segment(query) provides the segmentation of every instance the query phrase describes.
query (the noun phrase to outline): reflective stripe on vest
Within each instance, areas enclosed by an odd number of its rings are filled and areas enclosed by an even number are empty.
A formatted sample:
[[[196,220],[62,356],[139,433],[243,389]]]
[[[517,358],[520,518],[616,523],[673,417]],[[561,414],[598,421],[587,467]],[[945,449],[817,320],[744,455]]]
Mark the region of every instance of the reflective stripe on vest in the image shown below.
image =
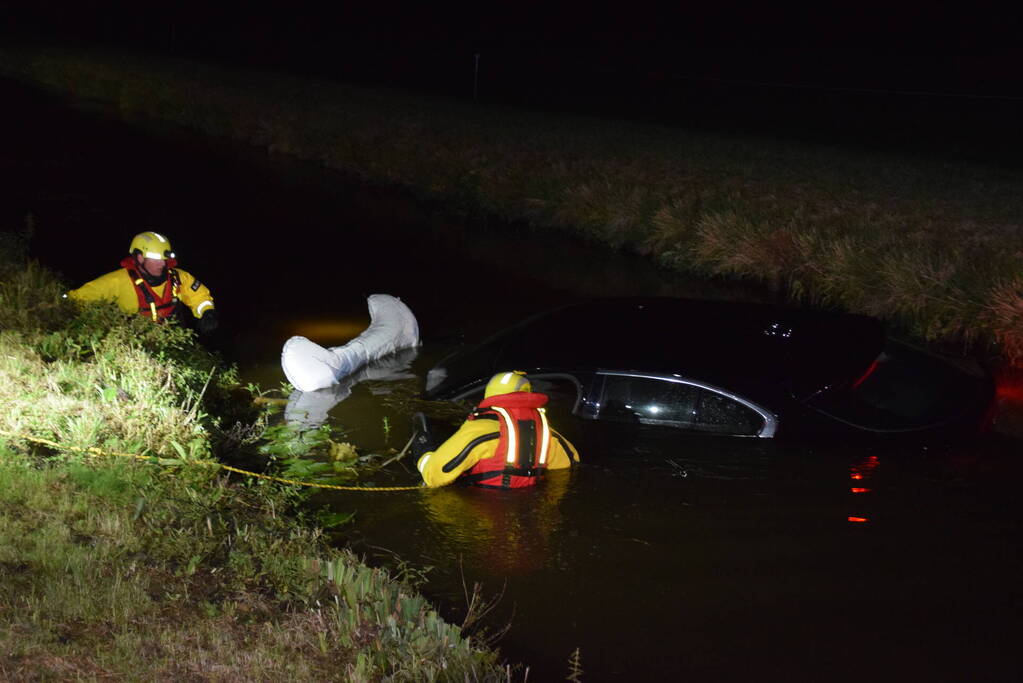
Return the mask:
[[[164,312],[162,317],[169,317],[173,312],[174,308],[178,302],[180,279],[175,270],[168,268],[167,279],[158,305],[155,296],[155,292],[141,276],[132,268],[128,268],[128,274],[134,285],[139,304],[139,313],[145,315],[148,311],[153,321],[158,321],[161,317],[160,313]]]
[[[550,444],[550,429],[545,412],[545,408],[541,407],[537,409],[540,417],[541,427],[541,441],[539,459],[540,466],[546,466],[546,462]]]
[[[513,465],[517,462],[518,450],[517,440],[518,434],[517,427],[506,410],[497,406],[492,406],[491,409],[495,411],[501,417],[506,429],[507,438],[506,451],[506,464]]]
[[[505,409],[495,405],[488,408],[499,414],[505,426],[507,435],[507,443],[505,461],[510,466],[516,466],[518,459],[518,442],[519,438],[518,427]],[[539,414],[539,421],[541,433],[538,464],[545,467],[550,444],[550,430],[544,407],[536,409]]]

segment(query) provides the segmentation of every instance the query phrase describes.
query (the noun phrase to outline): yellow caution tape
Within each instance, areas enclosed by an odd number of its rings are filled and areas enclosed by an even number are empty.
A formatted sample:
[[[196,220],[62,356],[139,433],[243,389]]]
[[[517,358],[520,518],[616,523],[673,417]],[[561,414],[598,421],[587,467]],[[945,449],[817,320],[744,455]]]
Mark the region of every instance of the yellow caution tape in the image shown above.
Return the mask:
[[[294,485],[335,490],[371,492],[376,491],[403,491],[420,490],[422,486],[376,487],[364,487],[327,484],[300,481],[253,472],[233,467],[211,460],[183,460],[184,463],[215,467],[244,475],[272,481]],[[163,464],[158,457],[131,453],[109,452],[95,447],[83,448],[75,446],[60,444],[51,440],[0,430],[0,435],[6,436],[49,446],[54,448],[73,451],[96,457],[105,456],[124,457]]]

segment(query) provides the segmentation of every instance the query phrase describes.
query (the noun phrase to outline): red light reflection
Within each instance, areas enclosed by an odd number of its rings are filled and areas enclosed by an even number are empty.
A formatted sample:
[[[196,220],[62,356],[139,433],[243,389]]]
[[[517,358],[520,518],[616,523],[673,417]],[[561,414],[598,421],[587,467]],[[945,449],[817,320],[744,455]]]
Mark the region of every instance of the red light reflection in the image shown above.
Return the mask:
[[[850,466],[850,479],[856,482],[860,485],[850,487],[850,494],[861,494],[870,493],[872,489],[862,485],[864,483],[873,476],[880,463],[878,457],[872,455],[864,457],[857,462]],[[865,523],[869,522],[869,517],[855,515],[851,515],[846,518],[849,523]],[[864,499],[860,498],[857,507],[860,507]]]
[[[857,463],[850,467],[850,478],[854,480],[862,480],[871,476],[879,465],[879,459],[875,456],[871,455],[865,457]]]

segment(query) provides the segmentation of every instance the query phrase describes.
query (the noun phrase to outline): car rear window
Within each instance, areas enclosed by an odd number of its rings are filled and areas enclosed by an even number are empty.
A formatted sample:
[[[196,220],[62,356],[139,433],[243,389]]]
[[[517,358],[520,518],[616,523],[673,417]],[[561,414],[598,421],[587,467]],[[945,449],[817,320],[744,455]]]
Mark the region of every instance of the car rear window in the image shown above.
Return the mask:
[[[956,411],[963,393],[969,391],[962,376],[947,364],[939,359],[901,344],[890,343],[864,374],[845,389],[826,393],[810,402],[811,406],[841,420],[869,429],[894,430],[911,428],[941,421]]]

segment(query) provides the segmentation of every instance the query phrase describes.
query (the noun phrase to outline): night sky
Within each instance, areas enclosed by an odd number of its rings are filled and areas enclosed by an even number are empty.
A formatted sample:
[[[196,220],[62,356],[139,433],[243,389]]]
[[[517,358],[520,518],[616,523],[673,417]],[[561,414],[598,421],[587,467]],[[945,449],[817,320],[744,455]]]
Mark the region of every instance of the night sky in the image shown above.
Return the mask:
[[[1019,13],[976,3],[916,2],[856,2],[801,4],[738,2],[677,3],[669,10],[660,3],[538,2],[458,4],[362,2],[239,2],[88,0],[0,0],[0,16],[9,35],[34,35],[89,44],[111,44],[162,53],[297,71],[341,80],[388,85],[506,104],[715,128],[803,135],[839,140],[913,143],[934,149],[943,146],[1005,148],[1019,142],[1017,130],[1023,105],[1023,45]]]

